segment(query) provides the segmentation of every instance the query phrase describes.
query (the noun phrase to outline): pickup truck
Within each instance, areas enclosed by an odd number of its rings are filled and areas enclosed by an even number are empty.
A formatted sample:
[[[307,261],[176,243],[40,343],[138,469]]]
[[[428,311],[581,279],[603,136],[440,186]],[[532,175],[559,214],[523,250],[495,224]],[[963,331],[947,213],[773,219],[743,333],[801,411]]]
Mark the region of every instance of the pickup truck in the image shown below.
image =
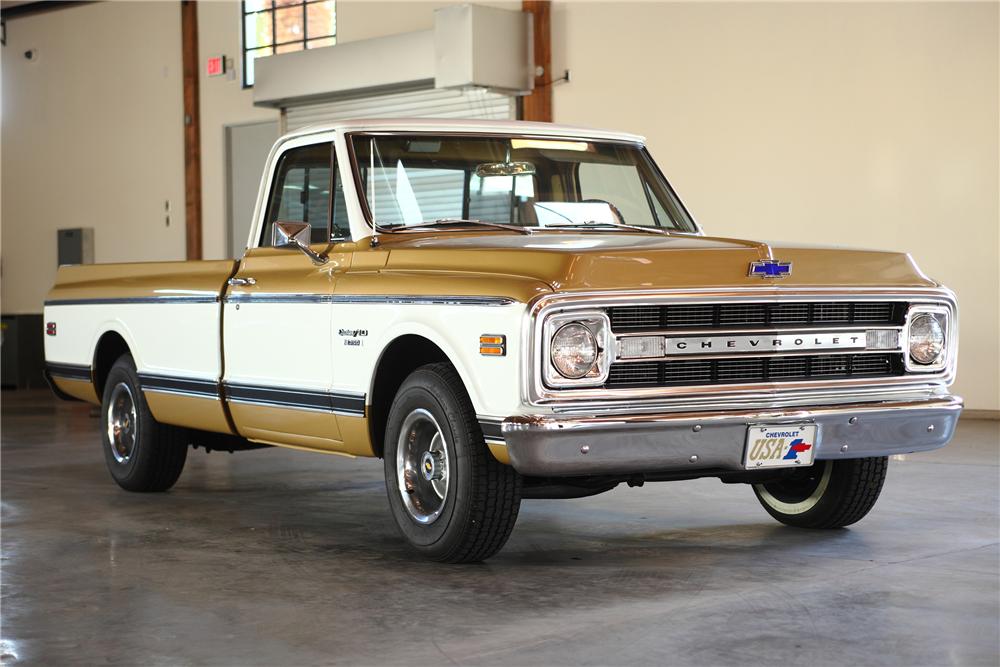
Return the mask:
[[[421,555],[444,562],[478,561],[494,555],[509,538],[523,498],[582,498],[628,484],[710,477],[749,485],[766,512],[785,525],[833,529],[858,521],[874,506],[892,455],[939,448],[951,439],[963,402],[947,390],[955,377],[958,326],[955,295],[923,273],[906,253],[810,247],[705,236],[636,135],[546,124],[441,120],[380,120],[311,127],[282,136],[269,155],[242,259],[60,267],[44,308],[47,372],[56,394],[100,405],[103,452],[112,478],[129,492],[165,491],[180,477],[189,446],[232,451],[270,446],[382,459],[391,512],[404,539]]]

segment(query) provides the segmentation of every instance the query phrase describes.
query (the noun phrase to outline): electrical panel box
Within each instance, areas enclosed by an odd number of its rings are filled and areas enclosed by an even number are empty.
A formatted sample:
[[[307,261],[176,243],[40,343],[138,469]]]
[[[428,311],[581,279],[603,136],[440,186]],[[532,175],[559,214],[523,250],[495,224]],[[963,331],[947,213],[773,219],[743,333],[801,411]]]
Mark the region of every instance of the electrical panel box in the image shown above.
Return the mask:
[[[37,388],[44,387],[43,372],[44,363],[42,314],[24,314],[22,315],[5,315],[0,318],[0,384],[5,388]]]
[[[58,265],[87,264],[94,264],[94,228],[74,228],[72,229],[61,229],[57,231],[58,255]]]

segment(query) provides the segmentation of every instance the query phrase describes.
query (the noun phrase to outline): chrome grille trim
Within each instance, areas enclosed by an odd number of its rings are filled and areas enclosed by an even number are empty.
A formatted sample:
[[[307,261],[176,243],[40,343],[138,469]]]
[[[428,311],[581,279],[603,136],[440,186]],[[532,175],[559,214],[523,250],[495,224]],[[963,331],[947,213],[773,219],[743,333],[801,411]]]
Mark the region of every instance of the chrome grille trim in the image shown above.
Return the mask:
[[[839,300],[831,302],[779,302],[698,304],[634,305],[611,306],[608,310],[613,332],[620,333],[662,329],[695,328],[759,327],[770,325],[780,325],[784,327],[797,327],[863,324],[877,326],[902,326],[908,303],[895,301],[872,302]]]
[[[771,382],[786,382],[816,379],[863,377],[888,377],[904,375],[902,353],[815,354],[780,357],[720,358],[689,360],[671,360],[613,364],[605,388],[609,389],[632,388],[643,386],[695,386]]]
[[[959,325],[957,305],[953,291],[937,286],[895,287],[812,287],[767,285],[732,287],[699,287],[668,290],[622,290],[548,294],[536,297],[529,302],[523,321],[524,350],[521,356],[522,397],[525,404],[559,412],[614,410],[645,410],[654,405],[660,410],[673,410],[675,405],[696,409],[700,406],[733,405],[760,407],[802,404],[818,399],[830,403],[865,396],[944,391],[954,380]],[[876,377],[861,375],[844,378],[795,379],[726,385],[658,386],[612,389],[606,387],[549,389],[541,382],[539,353],[542,349],[542,324],[550,314],[626,306],[702,306],[706,304],[763,302],[788,309],[810,303],[846,301],[858,304],[895,302],[942,307],[949,311],[952,328],[949,337],[948,363],[940,371]],[[688,316],[699,311],[687,310]]]

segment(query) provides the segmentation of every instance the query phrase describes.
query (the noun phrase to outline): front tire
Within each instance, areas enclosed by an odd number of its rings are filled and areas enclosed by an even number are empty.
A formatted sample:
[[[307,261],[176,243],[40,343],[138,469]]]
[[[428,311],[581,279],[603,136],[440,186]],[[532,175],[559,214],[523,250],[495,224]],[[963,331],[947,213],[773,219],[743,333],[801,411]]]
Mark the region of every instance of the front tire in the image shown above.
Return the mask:
[[[116,483],[124,489],[136,492],[155,492],[166,491],[177,481],[184,467],[188,446],[185,429],[157,423],[150,412],[140,385],[133,360],[130,355],[123,355],[114,364],[107,377],[102,399],[102,435],[104,455],[109,472]]]
[[[858,522],[872,509],[880,494],[887,472],[887,457],[877,457],[835,461],[823,460],[780,481],[753,485],[756,496],[766,511],[781,523],[801,528],[839,528]]]
[[[400,387],[389,412],[384,448],[384,475],[392,514],[402,535],[417,552],[432,560],[451,563],[477,562],[493,556],[506,542],[516,521],[521,497],[521,478],[512,468],[497,461],[488,450],[472,405],[463,384],[452,366],[445,363],[424,365],[412,373]]]

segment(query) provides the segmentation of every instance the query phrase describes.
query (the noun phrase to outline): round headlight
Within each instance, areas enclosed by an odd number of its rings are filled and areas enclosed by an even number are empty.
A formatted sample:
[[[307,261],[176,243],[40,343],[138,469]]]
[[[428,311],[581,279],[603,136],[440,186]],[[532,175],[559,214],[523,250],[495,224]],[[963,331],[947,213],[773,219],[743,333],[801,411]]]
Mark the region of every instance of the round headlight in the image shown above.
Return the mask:
[[[556,370],[563,376],[570,379],[579,379],[584,377],[593,369],[597,362],[599,353],[597,341],[590,329],[579,323],[569,323],[558,329],[552,339],[550,350],[551,361]]]
[[[938,318],[928,313],[916,314],[910,324],[909,333],[909,355],[918,364],[929,365],[936,363],[944,352],[945,340],[943,328]]]

